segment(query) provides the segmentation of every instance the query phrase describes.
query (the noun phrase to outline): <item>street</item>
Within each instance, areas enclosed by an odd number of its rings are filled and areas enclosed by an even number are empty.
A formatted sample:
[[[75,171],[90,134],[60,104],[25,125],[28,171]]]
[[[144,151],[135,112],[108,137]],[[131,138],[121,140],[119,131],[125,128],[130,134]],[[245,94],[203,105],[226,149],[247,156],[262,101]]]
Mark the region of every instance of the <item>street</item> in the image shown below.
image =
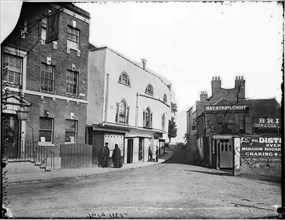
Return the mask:
[[[175,157],[166,163],[145,167],[98,175],[93,177],[66,179],[46,182],[10,184],[8,188],[8,196],[10,203],[9,207],[15,218],[38,218],[42,217],[49,218],[84,218],[88,217],[97,218],[266,218],[277,216],[276,208],[281,206],[281,184],[272,182],[235,177],[223,172],[188,164],[186,153],[180,150],[173,149]]]

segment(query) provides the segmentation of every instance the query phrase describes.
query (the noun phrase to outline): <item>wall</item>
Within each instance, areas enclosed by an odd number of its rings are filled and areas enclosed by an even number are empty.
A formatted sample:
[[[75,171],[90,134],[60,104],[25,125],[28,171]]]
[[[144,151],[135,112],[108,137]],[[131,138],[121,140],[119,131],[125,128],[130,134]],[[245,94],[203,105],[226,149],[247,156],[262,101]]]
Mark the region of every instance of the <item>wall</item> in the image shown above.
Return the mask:
[[[104,100],[104,89],[106,76],[105,73],[105,67],[106,51],[104,50],[98,50],[96,51],[89,51],[88,75],[88,96],[87,119],[87,124],[89,125],[101,123],[104,119],[103,120]]]
[[[167,105],[157,100],[156,100],[142,96],[138,96],[138,126],[143,128],[143,111],[149,106],[153,114],[153,128],[156,129],[161,130],[161,120],[163,112],[166,113],[165,131],[168,127],[168,120],[170,117],[170,92],[168,87],[157,77],[137,66],[111,50],[107,49],[106,60],[106,74],[109,74],[109,85],[108,108],[108,117],[107,121],[115,123],[116,109],[116,103],[119,103],[122,99],[126,100],[128,106],[130,106],[129,117],[129,125],[134,126],[136,125],[136,111],[137,93],[145,95],[145,89],[148,84],[152,84],[154,91],[153,98],[163,100],[163,95],[166,94],[167,98]],[[128,86],[118,83],[120,74],[124,71],[129,75],[130,81],[130,86]]]

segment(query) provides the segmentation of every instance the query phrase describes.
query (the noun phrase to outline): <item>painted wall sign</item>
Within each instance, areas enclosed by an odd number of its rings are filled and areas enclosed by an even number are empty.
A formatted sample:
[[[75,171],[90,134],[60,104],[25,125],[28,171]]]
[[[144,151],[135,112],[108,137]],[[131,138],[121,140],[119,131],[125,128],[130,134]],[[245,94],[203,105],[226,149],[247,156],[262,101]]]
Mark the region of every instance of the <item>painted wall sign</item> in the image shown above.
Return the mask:
[[[231,106],[205,106],[205,110],[206,112],[219,111],[227,111],[225,110],[234,111],[244,111],[246,110],[248,106],[246,105],[235,105]]]
[[[242,137],[241,140],[241,151],[240,153],[241,157],[246,158],[277,158],[281,159],[281,138],[279,137],[257,137],[259,138],[251,137]]]
[[[274,128],[278,129],[280,125],[280,119],[278,118],[253,118],[253,127],[258,128],[265,129],[270,128]]]

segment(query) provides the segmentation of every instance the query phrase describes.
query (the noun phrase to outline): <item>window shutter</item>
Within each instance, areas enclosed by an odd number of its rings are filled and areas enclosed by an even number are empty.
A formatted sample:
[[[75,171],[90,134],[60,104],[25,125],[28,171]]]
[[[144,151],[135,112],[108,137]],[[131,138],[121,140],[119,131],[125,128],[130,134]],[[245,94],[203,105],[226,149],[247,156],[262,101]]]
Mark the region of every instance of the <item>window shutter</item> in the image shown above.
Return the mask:
[[[150,114],[150,128],[152,128],[152,111]]]
[[[146,113],[147,112],[143,111],[143,127],[146,127]]]

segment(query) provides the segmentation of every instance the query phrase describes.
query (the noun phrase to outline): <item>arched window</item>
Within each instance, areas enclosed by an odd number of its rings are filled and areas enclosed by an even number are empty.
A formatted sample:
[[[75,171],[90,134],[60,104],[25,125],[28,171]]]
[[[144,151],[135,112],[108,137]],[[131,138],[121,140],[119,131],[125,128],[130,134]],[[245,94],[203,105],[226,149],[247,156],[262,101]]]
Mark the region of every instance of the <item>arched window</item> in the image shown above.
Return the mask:
[[[152,113],[150,108],[148,107],[145,111],[144,109],[143,116],[143,127],[150,128],[152,128]]]
[[[117,124],[118,123],[128,124],[129,110],[129,106],[128,108],[127,104],[125,100],[123,100],[119,103],[117,103],[116,120]]]
[[[148,84],[145,90],[145,93],[149,95],[153,96],[153,86],[150,84]]]
[[[163,97],[163,102],[166,103],[167,103],[167,97],[165,93]]]
[[[121,73],[121,74],[119,78],[119,82],[126,85],[130,86],[130,80],[128,74],[125,72]]]

